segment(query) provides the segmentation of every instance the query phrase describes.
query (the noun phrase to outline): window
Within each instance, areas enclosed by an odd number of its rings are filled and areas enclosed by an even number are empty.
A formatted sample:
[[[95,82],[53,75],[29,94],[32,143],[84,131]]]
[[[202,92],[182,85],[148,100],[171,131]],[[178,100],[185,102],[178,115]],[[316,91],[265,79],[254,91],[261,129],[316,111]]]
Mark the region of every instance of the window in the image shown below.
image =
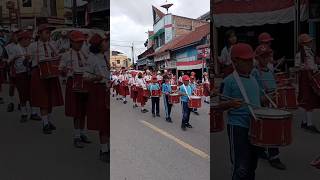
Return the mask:
[[[117,64],[120,64],[120,60],[117,60]]]

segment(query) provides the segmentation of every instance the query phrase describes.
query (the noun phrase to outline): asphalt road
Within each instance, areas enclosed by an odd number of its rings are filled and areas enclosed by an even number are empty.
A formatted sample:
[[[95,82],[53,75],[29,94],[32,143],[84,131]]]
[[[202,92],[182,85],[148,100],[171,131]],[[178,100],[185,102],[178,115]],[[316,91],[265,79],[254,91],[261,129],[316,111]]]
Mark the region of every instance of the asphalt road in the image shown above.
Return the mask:
[[[299,110],[291,111],[294,113],[293,128],[293,142],[290,146],[281,148],[281,160],[287,165],[287,170],[283,171],[272,168],[266,160],[259,160],[258,167],[256,173],[256,179],[259,180],[306,180],[320,180],[320,170],[316,169],[308,164],[315,158],[320,155],[320,134],[311,134],[299,128],[301,121],[302,116],[302,111],[298,109]],[[212,133],[210,138],[211,142],[211,168],[212,172],[211,177],[212,180],[231,180],[231,165],[229,155],[229,148],[228,139],[226,131],[219,133]],[[314,115],[314,121],[320,129],[320,113],[318,110]]]
[[[150,103],[150,99],[147,104],[147,107],[150,112],[143,114],[140,112],[141,108],[137,108],[133,109],[131,100],[126,104],[111,98],[111,159],[110,164],[111,176],[111,180],[210,180],[210,159],[209,154],[210,150],[209,129],[209,105],[206,104],[199,110],[200,116],[193,115],[192,113],[190,123],[195,127],[184,132],[180,129],[181,121],[181,108],[180,104],[174,106],[172,115],[173,123],[167,123],[164,118],[163,102],[161,98],[160,105],[161,118],[153,118],[151,114]]]
[[[54,123],[58,129],[51,135],[42,135],[41,122],[32,121],[22,124],[19,122],[20,114],[17,110],[11,113],[7,113],[6,110],[8,99],[7,87],[5,84],[3,91],[0,95],[5,98],[6,104],[0,105],[0,165],[0,180],[56,180],[60,179],[93,180],[106,180],[109,175],[107,171],[107,165],[99,160],[99,144],[97,132],[89,132],[89,137],[94,142],[83,149],[75,149],[72,144],[73,126],[72,119],[64,117],[64,107],[56,108],[53,115]],[[17,96],[15,100],[17,106]]]

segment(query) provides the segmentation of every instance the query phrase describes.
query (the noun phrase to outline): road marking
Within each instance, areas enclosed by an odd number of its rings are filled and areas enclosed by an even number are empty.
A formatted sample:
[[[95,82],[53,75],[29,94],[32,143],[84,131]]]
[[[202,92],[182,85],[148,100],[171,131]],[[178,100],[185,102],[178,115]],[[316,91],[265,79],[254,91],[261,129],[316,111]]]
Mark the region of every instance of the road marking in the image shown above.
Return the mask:
[[[179,139],[165,131],[153,125],[152,124],[142,120],[140,120],[141,123],[155,131],[172,140],[186,149],[199,156],[207,160],[210,160],[210,156],[204,152],[199,149],[198,149],[183,141]]]

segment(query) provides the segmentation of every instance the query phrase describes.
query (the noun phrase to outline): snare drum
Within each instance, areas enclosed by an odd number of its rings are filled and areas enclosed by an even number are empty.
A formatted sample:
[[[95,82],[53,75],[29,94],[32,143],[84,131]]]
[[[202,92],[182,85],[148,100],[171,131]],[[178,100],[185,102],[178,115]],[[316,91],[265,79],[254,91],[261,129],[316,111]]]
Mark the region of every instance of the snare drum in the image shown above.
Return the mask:
[[[144,88],[143,91],[143,96],[146,97],[150,97],[150,91],[146,88]]]
[[[136,84],[134,84],[131,86],[131,90],[135,92],[138,91],[138,88]]]
[[[314,92],[320,96],[320,72],[318,72],[313,75],[312,76],[312,86],[314,90]]]
[[[189,108],[200,108],[201,106],[201,97],[197,96],[190,96],[189,103],[188,102]]]
[[[281,87],[277,89],[276,102],[278,108],[297,109],[298,108],[296,98],[297,100],[296,95],[295,88],[290,86],[285,86],[287,87]]]
[[[88,85],[85,81],[84,83],[83,74],[84,73],[74,73],[73,76],[73,82],[72,91],[75,92],[84,93],[88,93],[89,87],[88,89]]]
[[[224,124],[223,111],[220,111],[215,108],[217,105],[217,103],[213,103],[210,108],[210,133],[220,132],[224,130]]]
[[[151,96],[154,97],[160,97],[161,95],[161,90],[152,90],[151,92]]]
[[[41,79],[46,79],[58,77],[60,75],[59,66],[60,62],[60,58],[58,59],[54,59],[42,61],[39,62],[40,76]]]
[[[252,119],[250,125],[250,140],[253,145],[264,147],[271,147],[286,146],[292,144],[292,113],[285,111],[276,109],[264,108],[254,109],[254,112],[258,120]]]
[[[284,84],[286,80],[287,78],[288,80],[288,74],[283,72],[278,72],[280,73],[275,73],[275,78],[277,83],[282,84]]]
[[[180,95],[178,94],[170,94],[168,100],[169,98],[168,102],[169,100],[169,104],[176,104],[180,103]]]

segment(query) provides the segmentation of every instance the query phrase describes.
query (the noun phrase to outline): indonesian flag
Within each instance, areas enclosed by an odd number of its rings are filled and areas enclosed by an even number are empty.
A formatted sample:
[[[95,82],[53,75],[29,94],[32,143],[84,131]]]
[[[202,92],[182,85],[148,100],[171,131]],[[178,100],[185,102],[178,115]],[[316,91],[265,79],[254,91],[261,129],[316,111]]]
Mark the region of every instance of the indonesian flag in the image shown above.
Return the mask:
[[[223,26],[228,27],[232,26],[236,27],[245,26],[257,26],[267,24],[271,24],[286,23],[291,22],[295,20],[295,5],[294,0],[214,0],[212,5],[213,7],[213,18],[214,22],[217,27]],[[308,18],[307,6],[308,0],[300,0],[301,4],[300,8],[301,18],[302,22]]]

